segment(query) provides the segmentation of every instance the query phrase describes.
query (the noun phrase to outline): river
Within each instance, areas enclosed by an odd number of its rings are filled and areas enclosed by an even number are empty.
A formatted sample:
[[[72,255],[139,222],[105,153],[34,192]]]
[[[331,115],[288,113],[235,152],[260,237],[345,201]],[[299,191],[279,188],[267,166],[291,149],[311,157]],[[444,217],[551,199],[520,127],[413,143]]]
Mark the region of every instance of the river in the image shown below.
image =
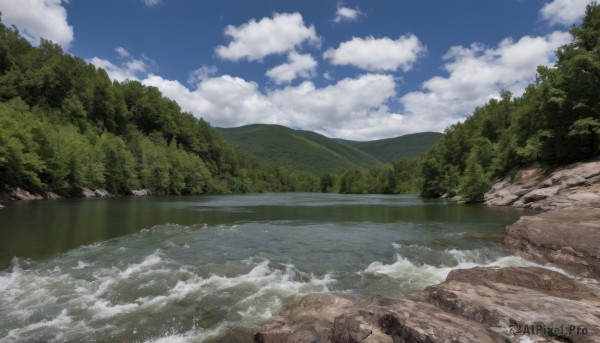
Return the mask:
[[[354,195],[291,193],[279,194],[91,199],[80,199],[7,203],[0,215],[0,342],[78,342],[82,341],[157,342],[248,342],[253,332],[272,315],[309,293],[332,292],[354,295],[378,294],[399,296],[442,281],[451,269],[483,265],[518,266],[531,264],[507,253],[500,245],[505,227],[527,212],[522,210],[458,204],[443,200],[427,200],[414,196]]]

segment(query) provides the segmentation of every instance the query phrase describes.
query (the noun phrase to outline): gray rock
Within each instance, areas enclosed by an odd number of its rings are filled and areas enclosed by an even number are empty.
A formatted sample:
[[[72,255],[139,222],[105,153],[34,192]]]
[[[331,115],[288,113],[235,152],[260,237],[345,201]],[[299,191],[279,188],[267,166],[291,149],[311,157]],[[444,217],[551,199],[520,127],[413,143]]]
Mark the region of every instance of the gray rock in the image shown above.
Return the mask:
[[[11,191],[11,198],[17,200],[38,200],[43,199],[42,195],[31,193],[19,187],[16,188]]]
[[[151,194],[150,191],[149,191],[145,189],[140,189],[142,190],[132,190],[131,193],[132,195],[137,196],[147,196]]]
[[[587,180],[583,177],[579,175],[576,175],[563,181],[563,185],[570,187],[581,185],[585,183],[586,181]]]
[[[575,193],[567,196],[568,199],[573,201],[577,201],[592,202],[600,201],[600,195],[593,193]]]
[[[47,199],[54,200],[62,198],[61,196],[53,192],[46,192],[44,197]]]
[[[104,189],[95,189],[94,192],[95,196],[100,197],[109,197],[112,195],[109,192]]]
[[[5,206],[4,207],[1,203],[0,205],[0,209],[4,208]]]
[[[96,193],[90,189],[85,187],[81,189],[81,196],[87,198],[89,198],[96,197]]]
[[[600,208],[568,208],[559,209],[534,216],[525,216],[506,228],[505,245],[518,255],[540,263],[552,263],[558,265],[576,275],[587,277],[600,277]]]
[[[486,203],[487,204],[491,206],[507,206],[511,205],[517,201],[520,197],[518,195],[512,194],[508,194],[508,195],[487,200]]]
[[[564,275],[547,269],[535,268],[474,268],[451,271],[444,283],[428,287],[425,291],[399,299],[375,297],[369,299],[329,294],[317,294],[307,296],[294,306],[271,319],[254,337],[254,342],[333,342],[378,342],[382,343],[403,342],[424,343],[451,342],[522,342],[526,337],[536,342],[596,342],[597,335],[569,335],[568,329],[554,337],[532,334],[526,336],[515,331],[528,325],[545,325],[550,328],[574,324],[586,328],[591,332],[600,332],[600,290],[596,287],[590,287]]]
[[[555,195],[560,191],[561,187],[559,186],[552,186],[554,187],[543,188],[539,188],[532,191],[526,194],[522,197],[523,202],[528,203],[533,201],[537,201],[542,200]]]

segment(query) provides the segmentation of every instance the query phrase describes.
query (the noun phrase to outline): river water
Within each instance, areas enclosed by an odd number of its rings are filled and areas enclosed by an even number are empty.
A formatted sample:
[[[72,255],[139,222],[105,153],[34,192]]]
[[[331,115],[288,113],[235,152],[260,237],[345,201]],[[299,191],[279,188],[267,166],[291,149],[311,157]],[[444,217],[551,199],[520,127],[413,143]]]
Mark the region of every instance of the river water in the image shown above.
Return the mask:
[[[504,227],[527,213],[522,210],[463,205],[443,200],[426,200],[413,196],[355,195],[294,193],[282,194],[60,200],[9,203],[0,214],[0,342],[249,342],[253,332],[272,315],[309,293],[332,292],[354,295],[402,295],[442,281],[451,269],[484,265],[522,266],[531,264],[510,255],[501,248]]]

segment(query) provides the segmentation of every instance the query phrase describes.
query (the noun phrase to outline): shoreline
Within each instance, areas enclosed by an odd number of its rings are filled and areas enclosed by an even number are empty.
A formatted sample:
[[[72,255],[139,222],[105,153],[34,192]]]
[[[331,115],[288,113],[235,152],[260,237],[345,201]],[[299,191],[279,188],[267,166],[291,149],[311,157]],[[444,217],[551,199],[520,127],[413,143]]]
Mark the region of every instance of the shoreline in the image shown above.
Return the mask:
[[[271,318],[253,337],[254,343],[315,342],[387,342],[441,343],[446,342],[600,342],[600,193],[600,162],[577,163],[560,169],[545,179],[539,169],[532,168],[520,171],[518,175],[501,180],[486,194],[485,205],[492,206],[528,208],[543,212],[530,216],[524,216],[507,227],[503,245],[515,255],[536,263],[557,266],[566,273],[538,267],[480,267],[452,270],[443,283],[430,286],[419,292],[398,298],[376,296],[368,298],[331,294],[314,294],[304,297],[296,304]]]

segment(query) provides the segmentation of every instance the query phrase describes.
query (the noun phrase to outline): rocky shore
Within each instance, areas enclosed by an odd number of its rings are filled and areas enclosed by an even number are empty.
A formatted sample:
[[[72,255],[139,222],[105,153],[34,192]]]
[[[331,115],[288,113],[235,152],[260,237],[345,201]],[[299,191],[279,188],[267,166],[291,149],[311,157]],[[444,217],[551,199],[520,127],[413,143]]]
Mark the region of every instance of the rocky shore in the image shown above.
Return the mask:
[[[332,294],[315,294],[304,297],[299,303],[275,316],[253,337],[255,343],[312,342],[419,343],[468,342],[600,342],[600,162],[573,165],[544,176],[540,169],[532,168],[500,181],[486,196],[486,204],[493,206],[509,206],[530,208],[548,212],[522,218],[506,228],[505,246],[512,252],[526,259],[542,264],[549,264],[559,268],[483,268],[461,269],[451,271],[444,282],[403,298],[389,298],[383,297],[361,298]]]
[[[60,199],[64,197],[53,192],[49,192],[33,193],[19,187],[11,188],[5,186],[5,190],[0,190],[0,201],[3,202],[23,200]],[[68,197],[77,198],[84,198],[111,197],[116,196],[103,189],[92,189],[84,187],[70,193]],[[139,190],[134,190],[128,195],[139,196],[145,196],[150,195],[150,191],[143,189]],[[0,209],[4,207],[0,203]]]

